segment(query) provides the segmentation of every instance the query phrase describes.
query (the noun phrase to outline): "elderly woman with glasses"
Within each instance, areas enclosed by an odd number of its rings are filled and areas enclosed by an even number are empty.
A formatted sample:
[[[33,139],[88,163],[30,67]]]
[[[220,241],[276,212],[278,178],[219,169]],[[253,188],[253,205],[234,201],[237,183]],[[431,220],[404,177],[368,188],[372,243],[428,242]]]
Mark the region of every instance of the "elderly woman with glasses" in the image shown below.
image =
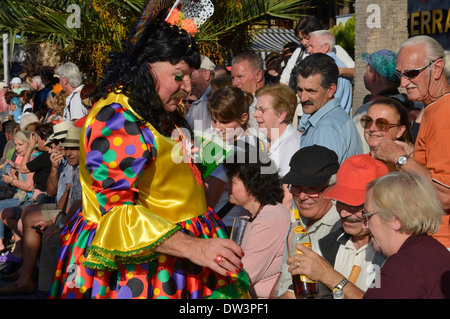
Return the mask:
[[[360,120],[361,124],[364,129],[364,137],[370,149],[369,154],[370,156],[374,157],[377,149],[381,141],[385,140],[400,141],[408,144],[413,147],[412,137],[410,129],[409,115],[407,109],[397,100],[393,98],[385,97],[374,101],[369,108],[367,114],[363,115]],[[396,171],[397,169],[396,165],[388,165],[389,171]]]
[[[278,168],[278,172],[281,178],[288,173],[290,169],[289,164],[291,157],[300,147],[300,143],[301,133],[291,125],[297,105],[297,97],[293,91],[287,86],[282,84],[277,84],[263,87],[256,92],[257,102],[256,110],[253,115],[256,120],[260,130],[264,133],[267,138],[268,146],[268,154]],[[289,207],[292,198],[284,185],[285,191],[284,205]]]
[[[387,259],[381,268],[375,270],[375,278],[365,293],[349,281],[341,287],[346,299],[450,299],[450,252],[439,242],[430,235],[438,230],[443,209],[431,184],[426,178],[414,173],[392,172],[368,183],[366,198],[362,215],[364,222],[364,228],[369,230],[374,249],[383,254]],[[331,286],[337,285],[345,278],[341,275],[325,277]],[[307,257],[311,257],[312,253],[309,249],[299,246],[299,250]],[[312,268],[306,263],[303,268],[307,267],[317,273],[320,269]]]
[[[369,183],[364,212],[365,224],[372,236],[372,240],[375,249],[380,251],[388,258],[382,267],[378,278],[364,296],[365,299],[397,298],[402,299],[437,299],[450,298],[450,252],[439,242],[429,235],[438,231],[443,211],[439,200],[430,182],[425,178],[415,173],[393,172]]]

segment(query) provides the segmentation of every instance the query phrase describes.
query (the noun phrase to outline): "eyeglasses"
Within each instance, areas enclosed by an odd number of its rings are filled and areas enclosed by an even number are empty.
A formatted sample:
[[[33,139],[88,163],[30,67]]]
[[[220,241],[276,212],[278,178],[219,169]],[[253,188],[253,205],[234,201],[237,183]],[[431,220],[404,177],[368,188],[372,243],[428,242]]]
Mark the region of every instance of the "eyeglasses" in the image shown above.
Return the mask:
[[[191,104],[195,102],[197,100],[183,100],[183,104],[187,104],[185,103]]]
[[[377,214],[377,212],[367,212],[364,208],[362,211],[362,216],[364,220],[364,222],[368,222],[373,215]]]
[[[440,57],[432,61],[427,65],[424,66],[420,68],[414,69],[408,69],[403,72],[398,71],[400,70],[395,70],[396,75],[400,78],[403,76],[405,78],[411,80],[415,78],[424,70],[428,67],[429,67],[435,62],[438,60],[443,58],[444,57]]]
[[[378,130],[382,132],[386,132],[390,130],[393,127],[397,127],[401,125],[402,124],[390,124],[386,119],[382,118],[379,118],[375,120],[375,125]],[[373,119],[369,116],[367,115],[363,115],[360,120],[361,124],[364,129],[369,129],[373,123]]]
[[[264,114],[265,111],[269,109],[273,109],[272,108],[268,108],[258,107],[256,109],[260,114]]]
[[[306,187],[290,185],[288,187],[291,194],[294,196],[298,197],[302,193],[306,194],[308,197],[312,198],[316,198],[318,197],[325,192],[325,190],[330,186],[328,185],[327,185],[321,189]]]

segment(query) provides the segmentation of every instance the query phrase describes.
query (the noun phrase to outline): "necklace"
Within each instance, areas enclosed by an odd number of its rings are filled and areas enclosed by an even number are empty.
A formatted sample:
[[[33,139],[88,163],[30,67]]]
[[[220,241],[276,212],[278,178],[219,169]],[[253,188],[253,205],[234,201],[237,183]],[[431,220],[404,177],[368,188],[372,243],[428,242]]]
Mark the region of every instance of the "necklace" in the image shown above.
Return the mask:
[[[261,204],[260,205],[257,211],[254,216],[250,217],[249,221],[252,222],[258,215],[262,209],[265,205]]]

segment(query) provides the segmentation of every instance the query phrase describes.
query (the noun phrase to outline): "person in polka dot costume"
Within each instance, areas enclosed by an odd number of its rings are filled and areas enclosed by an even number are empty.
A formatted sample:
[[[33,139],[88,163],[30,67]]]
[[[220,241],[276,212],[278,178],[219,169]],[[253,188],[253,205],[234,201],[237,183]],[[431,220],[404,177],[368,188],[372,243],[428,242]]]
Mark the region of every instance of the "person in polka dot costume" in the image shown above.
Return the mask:
[[[201,65],[196,39],[176,26],[171,26],[162,19],[164,12],[147,26],[140,40],[112,58],[110,65],[105,69],[103,82],[94,91],[95,104],[87,117],[80,136],[80,180],[83,190],[82,205],[62,231],[54,277],[48,298],[103,298],[108,299],[179,298],[248,298],[248,277],[241,263],[242,249],[227,237],[224,224],[211,208],[207,207],[201,172],[190,160],[189,137],[190,129],[185,120],[177,111],[178,102],[191,90],[190,73]]]

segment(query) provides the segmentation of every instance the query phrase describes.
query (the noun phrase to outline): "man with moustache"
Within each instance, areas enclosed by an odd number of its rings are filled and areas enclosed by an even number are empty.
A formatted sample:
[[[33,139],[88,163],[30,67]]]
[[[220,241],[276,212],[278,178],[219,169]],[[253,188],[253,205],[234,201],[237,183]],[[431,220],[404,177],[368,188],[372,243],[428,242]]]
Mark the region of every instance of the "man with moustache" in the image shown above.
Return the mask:
[[[320,145],[332,150],[337,154],[340,164],[346,159],[354,155],[361,154],[363,150],[362,143],[355,125],[350,117],[340,105],[339,99],[335,99],[335,95],[339,74],[339,70],[333,58],[323,53],[316,53],[308,56],[300,62],[297,68],[298,78],[297,86],[298,88],[298,95],[302,104],[303,113],[310,115],[305,125],[305,129],[300,142],[300,148],[313,145]]]
[[[414,149],[404,143],[383,141],[375,152],[375,157],[383,162],[397,165],[398,169],[405,172],[414,172],[419,173],[429,179],[437,193],[446,214],[442,217],[442,221],[439,231],[433,236],[450,250],[450,159],[448,155],[450,151],[450,124],[449,120],[450,112],[450,86],[447,82],[444,70],[444,51],[441,45],[431,37],[425,36],[417,36],[406,40],[402,45],[397,56],[396,74],[400,77],[400,85],[406,89],[408,99],[412,101],[421,101],[424,105],[424,111],[418,116],[422,118]]]
[[[351,156],[340,167],[336,176],[336,184],[326,191],[323,196],[336,201],[336,207],[341,219],[342,227],[324,237],[318,241],[319,249],[311,252],[300,261],[296,255],[288,259],[290,272],[297,268],[301,268],[302,274],[319,281],[319,298],[329,298],[337,290],[341,290],[349,281],[364,293],[373,281],[377,271],[385,261],[385,257],[373,248],[368,229],[364,226],[362,214],[365,201],[367,184],[373,180],[389,173],[387,166],[383,163],[374,159],[367,154]],[[293,287],[282,297],[294,299]]]

